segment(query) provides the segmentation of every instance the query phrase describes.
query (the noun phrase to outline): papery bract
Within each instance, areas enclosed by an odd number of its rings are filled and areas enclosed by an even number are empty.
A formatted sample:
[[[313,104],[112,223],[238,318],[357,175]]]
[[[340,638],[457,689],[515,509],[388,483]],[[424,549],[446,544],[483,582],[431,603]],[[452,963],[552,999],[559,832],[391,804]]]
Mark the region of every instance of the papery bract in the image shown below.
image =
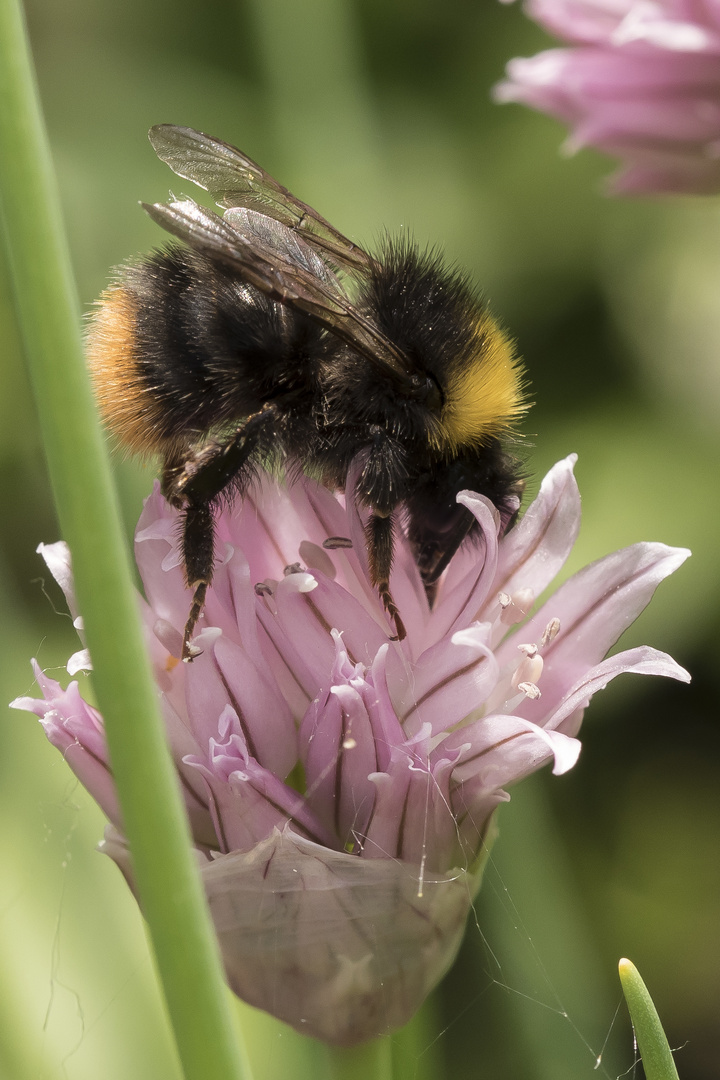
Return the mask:
[[[431,611],[407,544],[400,535],[392,586],[409,632],[399,643],[367,576],[361,516],[356,509],[306,479],[284,490],[269,479],[218,519],[219,552],[224,549],[195,644],[202,652],[190,665],[178,662],[189,601],[177,546],[176,514],[155,490],[146,502],[135,540],[147,600],[141,601],[148,647],[155,667],[172,752],[182,784],[202,874],[230,983],[239,995],[311,1035],[349,1046],[406,1023],[453,960],[481,875],[493,830],[493,814],[508,786],[552,760],[556,774],[572,767],[581,748],[576,736],[590,696],[622,671],[689,678],[669,656],[641,647],[602,660],[607,650],[646,605],[658,583],[684,561],[687,551],[640,543],[590,565],[570,579],[536,612],[532,606],[563,565],[578,532],[579,500],[571,456],[549,472],[535,501],[508,534],[488,499],[467,491],[458,496],[482,525],[482,542],[455,555]],[[66,690],[36,669],[43,697],[13,702],[39,715],[50,738],[111,819],[104,846],[132,885],[132,868],[109,770],[101,717],[81,699],[75,681]],[[41,550],[75,612],[68,549],[54,544]],[[324,539],[348,537],[354,546],[325,550]]]

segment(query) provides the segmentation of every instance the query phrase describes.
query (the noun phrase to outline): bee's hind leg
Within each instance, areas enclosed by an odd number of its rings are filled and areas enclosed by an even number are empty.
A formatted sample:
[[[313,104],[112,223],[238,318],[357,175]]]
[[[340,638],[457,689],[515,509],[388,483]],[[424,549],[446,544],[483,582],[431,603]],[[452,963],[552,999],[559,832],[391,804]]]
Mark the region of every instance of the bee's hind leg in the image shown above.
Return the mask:
[[[225,440],[213,440],[187,455],[183,462],[176,456],[166,462],[163,474],[163,492],[170,502],[183,511],[182,552],[186,583],[193,591],[193,597],[183,636],[182,661],[189,662],[200,653],[190,642],[204,606],[207,592],[213,578],[215,538],[215,512],[223,492],[231,485],[241,496],[250,481],[254,466],[272,451],[276,439],[274,407],[270,406],[251,417]]]
[[[214,548],[215,530],[212,504],[188,502],[184,509],[182,548],[186,583],[193,591],[193,597],[183,636],[182,657],[183,662],[189,662],[201,651],[190,643],[197,623],[204,607],[207,590],[212,580],[214,565]]]

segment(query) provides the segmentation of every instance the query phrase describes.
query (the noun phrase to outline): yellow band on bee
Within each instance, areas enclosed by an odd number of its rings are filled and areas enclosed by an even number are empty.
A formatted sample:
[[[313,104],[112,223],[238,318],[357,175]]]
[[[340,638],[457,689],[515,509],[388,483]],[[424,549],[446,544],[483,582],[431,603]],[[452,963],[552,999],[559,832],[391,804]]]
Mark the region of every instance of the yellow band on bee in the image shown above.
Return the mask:
[[[480,446],[507,432],[529,407],[523,396],[522,369],[511,342],[488,315],[484,315],[477,327],[477,349],[474,356],[465,362],[460,361],[449,377],[445,390],[446,397],[440,420],[442,449],[455,453],[462,447]]]

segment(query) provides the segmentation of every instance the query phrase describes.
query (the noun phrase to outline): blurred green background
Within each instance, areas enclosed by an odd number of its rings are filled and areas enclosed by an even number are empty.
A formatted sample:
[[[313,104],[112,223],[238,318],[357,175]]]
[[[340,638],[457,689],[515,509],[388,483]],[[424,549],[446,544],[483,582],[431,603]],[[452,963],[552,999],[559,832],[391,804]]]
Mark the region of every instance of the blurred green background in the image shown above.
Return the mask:
[[[557,124],[517,106],[493,106],[489,93],[509,58],[545,48],[548,39],[513,6],[482,0],[206,0],[205,4],[32,0],[26,10],[84,310],[107,282],[108,268],[161,241],[137,203],[189,189],[156,160],[144,135],[150,124],[170,121],[195,126],[241,147],[346,233],[368,245],[384,231],[409,230],[470,270],[520,344],[537,402],[526,424],[533,489],[554,460],[576,450],[584,513],[582,533],[567,573],[613,549],[645,538],[690,547],[694,554],[622,640],[625,647],[646,642],[670,652],[694,674],[692,687],[625,676],[596,699],[587,715],[581,763],[565,778],[541,777],[519,788],[501,818],[501,837],[459,962],[398,1050],[401,1076],[539,1080],[615,1077],[633,1064],[632,1034],[620,998],[615,963],[626,954],[640,967],[663,1017],[683,1080],[716,1078],[720,1031],[720,758],[715,681],[720,529],[717,483],[720,436],[720,204],[713,199],[609,201],[601,192],[610,164],[587,151],[569,162],[557,152],[564,134]],[[31,716],[7,710],[0,734],[0,1078],[176,1080],[178,1073],[147,954],[141,920],[114,866],[93,851],[104,822]],[[61,598],[34,551],[38,543],[59,538],[33,410],[22,364],[5,268],[0,263],[0,586],[2,629],[1,700],[33,692],[29,656],[58,678],[76,641]],[[259,1019],[250,1033],[258,1078],[290,1077],[290,1064],[318,1078],[323,1067],[292,1033]],[[154,473],[118,456],[116,463],[129,537]]]

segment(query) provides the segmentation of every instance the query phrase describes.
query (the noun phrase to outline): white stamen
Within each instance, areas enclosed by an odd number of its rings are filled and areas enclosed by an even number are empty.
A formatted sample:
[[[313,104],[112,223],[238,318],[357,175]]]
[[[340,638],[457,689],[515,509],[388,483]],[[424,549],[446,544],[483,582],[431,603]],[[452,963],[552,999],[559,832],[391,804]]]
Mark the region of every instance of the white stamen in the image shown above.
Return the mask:
[[[520,689],[522,685],[527,683],[536,684],[538,683],[543,670],[543,658],[538,654],[532,657],[525,657],[518,666],[512,678],[512,686],[517,689]]]
[[[521,621],[525,618],[533,604],[535,597],[532,589],[526,588],[518,591],[511,596],[508,604],[504,604],[500,597],[506,598],[507,594],[499,594],[499,599],[502,607],[501,622],[507,625],[512,625]]]
[[[527,644],[520,644],[517,646],[518,650],[524,653],[528,658],[532,658],[536,655],[538,651],[538,646],[534,643],[529,643]]]
[[[541,637],[540,647],[544,648],[556,638],[560,630],[560,620],[557,618],[553,618],[548,623]]]
[[[512,599],[513,603],[518,610],[522,612],[523,617],[527,615],[535,599],[534,591],[530,588],[525,588],[519,590],[513,594]]]
[[[523,693],[531,700],[538,700],[541,696],[541,692],[537,686],[531,682],[518,683],[517,689]]]

